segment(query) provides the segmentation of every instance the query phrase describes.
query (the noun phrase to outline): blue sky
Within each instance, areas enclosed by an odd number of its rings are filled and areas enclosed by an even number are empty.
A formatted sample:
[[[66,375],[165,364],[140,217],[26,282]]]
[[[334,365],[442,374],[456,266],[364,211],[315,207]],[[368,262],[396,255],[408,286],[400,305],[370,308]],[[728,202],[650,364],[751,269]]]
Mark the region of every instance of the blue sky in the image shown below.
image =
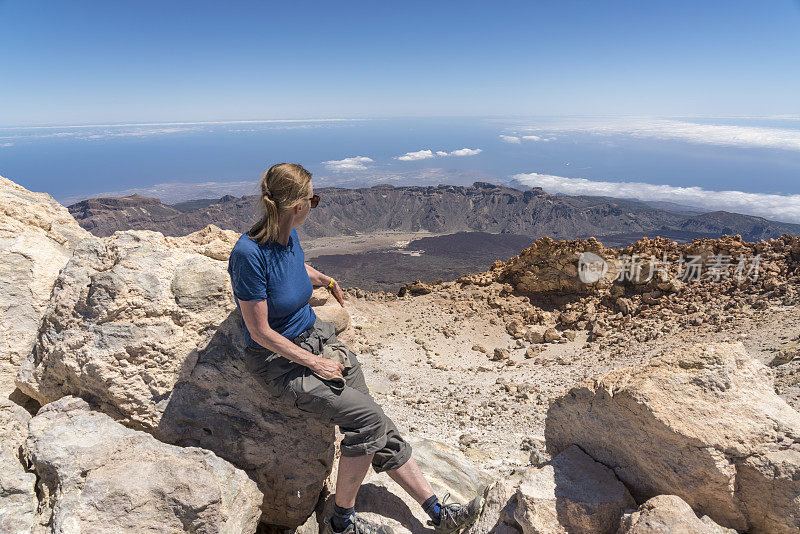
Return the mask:
[[[800,115],[800,3],[796,1],[589,2],[301,2],[133,2],[0,0],[0,126],[331,117],[570,115],[749,116]]]

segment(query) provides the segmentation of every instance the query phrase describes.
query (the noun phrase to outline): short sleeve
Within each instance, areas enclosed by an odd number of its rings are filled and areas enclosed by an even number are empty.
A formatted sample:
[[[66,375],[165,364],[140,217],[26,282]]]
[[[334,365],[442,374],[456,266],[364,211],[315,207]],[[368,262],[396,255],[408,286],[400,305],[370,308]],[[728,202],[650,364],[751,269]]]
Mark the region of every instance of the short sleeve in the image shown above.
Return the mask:
[[[237,299],[246,301],[265,300],[267,296],[267,274],[262,255],[255,251],[244,251],[235,247],[231,253],[228,270],[231,278],[233,292]]]

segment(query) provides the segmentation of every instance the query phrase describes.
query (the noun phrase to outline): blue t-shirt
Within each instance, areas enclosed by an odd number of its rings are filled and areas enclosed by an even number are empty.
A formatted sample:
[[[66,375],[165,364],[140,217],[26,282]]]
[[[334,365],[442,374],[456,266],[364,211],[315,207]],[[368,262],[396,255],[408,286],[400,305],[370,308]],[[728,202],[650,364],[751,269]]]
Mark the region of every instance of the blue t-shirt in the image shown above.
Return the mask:
[[[316,316],[309,303],[313,287],[305,267],[304,254],[295,231],[293,227],[286,247],[276,241],[260,245],[245,233],[238,239],[230,254],[228,269],[237,305],[240,311],[239,300],[250,301],[267,300],[268,310],[268,323],[271,328],[291,340],[314,324]],[[252,339],[242,319],[247,345],[261,346]]]

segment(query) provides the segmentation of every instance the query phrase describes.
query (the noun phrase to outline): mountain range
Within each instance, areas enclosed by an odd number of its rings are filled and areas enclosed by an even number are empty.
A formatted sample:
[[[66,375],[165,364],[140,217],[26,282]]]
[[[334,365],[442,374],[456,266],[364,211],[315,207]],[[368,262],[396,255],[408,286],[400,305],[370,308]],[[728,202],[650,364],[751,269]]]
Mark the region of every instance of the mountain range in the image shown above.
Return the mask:
[[[775,238],[785,233],[800,234],[800,224],[782,223],[758,217],[721,211],[697,213],[698,209],[665,203],[655,205],[637,200],[594,196],[551,195],[540,188],[522,190],[486,182],[475,182],[470,186],[447,185],[427,186],[401,186],[383,185],[354,189],[330,187],[316,189],[322,200],[299,232],[301,238],[364,234],[387,230],[404,231],[429,231],[434,233],[479,232],[517,234],[535,238],[549,236],[560,240],[591,236],[604,237],[609,241],[630,242],[643,236],[660,235],[683,241],[696,237],[709,237],[727,234],[739,234],[748,241]],[[68,206],[69,211],[83,228],[98,236],[108,236],[118,230],[147,229],[173,236],[185,235],[211,224],[243,233],[258,219],[259,206],[255,195],[238,197],[227,195],[217,199],[196,200],[169,205],[157,199],[134,194],[126,197],[91,198]]]

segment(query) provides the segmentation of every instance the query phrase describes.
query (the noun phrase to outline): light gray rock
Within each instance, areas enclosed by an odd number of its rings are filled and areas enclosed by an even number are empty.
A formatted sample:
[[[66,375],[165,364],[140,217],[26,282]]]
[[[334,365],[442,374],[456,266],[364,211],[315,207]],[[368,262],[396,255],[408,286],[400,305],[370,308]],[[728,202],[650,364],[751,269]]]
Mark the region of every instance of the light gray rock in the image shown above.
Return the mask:
[[[0,399],[0,428],[4,429],[0,437],[0,443],[2,443],[2,447],[13,455],[18,457],[27,435],[27,425],[31,417],[29,413],[20,406],[6,399]]]
[[[21,366],[16,385],[44,405],[66,395],[76,395],[129,427],[145,431],[168,443],[207,448],[250,474],[264,494],[264,521],[291,528],[301,525],[312,512],[333,460],[333,428],[314,421],[291,404],[273,399],[248,371],[244,362],[241,317],[235,307],[226,262],[216,259],[231,236],[207,230],[181,238],[165,238],[159,233],[147,231],[118,232],[107,238],[90,238],[81,242],[57,280],[35,349]]]
[[[646,501],[636,511],[624,515],[617,534],[736,534],[735,530],[719,526],[706,516],[702,519],[698,518],[688,504],[679,497],[674,495],[660,495]]]
[[[539,467],[551,460],[551,458],[547,451],[546,443],[543,436],[531,435],[526,438],[523,443],[525,450],[529,450],[529,462],[534,467]]]
[[[623,510],[635,507],[635,502],[628,491],[610,469],[595,461],[576,446],[571,446],[540,468],[527,470],[517,490],[514,517],[524,534],[547,534],[580,532],[585,534],[602,533],[616,533]]]
[[[25,410],[6,399],[0,398],[0,426],[3,430],[0,436],[0,532],[7,534],[30,534],[35,524],[35,516],[38,503],[35,492],[36,476],[26,469],[22,462],[22,446],[27,436],[27,426],[30,416]]]
[[[0,175],[0,397],[7,398],[15,390],[14,381],[17,368],[33,347],[38,329],[54,283],[59,272],[66,264],[75,245],[90,234],[80,227],[65,207],[59,204],[48,194],[31,192]]]
[[[523,532],[514,517],[517,504],[516,489],[522,477],[518,474],[506,479],[498,480],[489,485],[484,492],[485,504],[481,515],[472,526],[463,531],[464,534],[518,534]]]
[[[677,495],[686,501],[698,515],[707,515],[722,526],[755,533],[786,533],[800,531],[800,415],[774,392],[770,369],[748,355],[741,343],[712,343],[679,350],[653,359],[638,367],[616,370],[580,384],[552,403],[548,411],[545,434],[549,451],[557,452],[575,443],[597,460],[611,467],[640,502],[660,494]]]
[[[65,397],[42,408],[30,422],[25,451],[39,476],[39,489],[42,496],[41,521],[52,533],[73,532],[98,533],[179,532],[232,534],[255,532],[259,518],[262,496],[255,483],[243,472],[209,451],[193,447],[179,447],[162,443],[146,433],[126,428],[105,415],[91,410],[84,400],[73,397]]]

